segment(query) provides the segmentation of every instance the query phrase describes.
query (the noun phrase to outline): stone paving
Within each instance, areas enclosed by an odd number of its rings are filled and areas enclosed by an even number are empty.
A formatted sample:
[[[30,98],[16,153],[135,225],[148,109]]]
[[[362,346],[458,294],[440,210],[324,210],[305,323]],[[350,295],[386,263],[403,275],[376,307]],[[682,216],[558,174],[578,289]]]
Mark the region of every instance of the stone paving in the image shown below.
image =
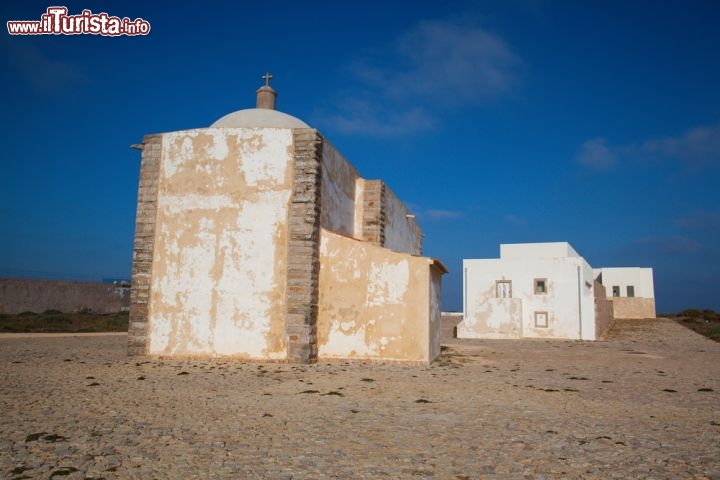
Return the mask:
[[[308,365],[156,360],[125,356],[125,336],[0,337],[0,479],[270,478],[277,479],[330,478],[544,479],[575,478],[600,479],[720,479],[720,346],[669,320],[621,322],[604,342],[525,340],[448,340],[441,359],[430,366],[342,362]]]

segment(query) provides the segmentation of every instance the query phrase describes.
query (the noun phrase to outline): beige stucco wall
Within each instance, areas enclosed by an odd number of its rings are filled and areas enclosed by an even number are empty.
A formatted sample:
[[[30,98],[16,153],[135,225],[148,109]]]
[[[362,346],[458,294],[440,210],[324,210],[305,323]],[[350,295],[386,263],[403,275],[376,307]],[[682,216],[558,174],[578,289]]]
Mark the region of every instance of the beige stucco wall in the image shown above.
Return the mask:
[[[418,255],[422,254],[422,232],[414,217],[407,208],[392,191],[389,187],[386,187],[385,196],[385,220],[384,231],[385,241],[384,246],[393,250]]]
[[[242,358],[273,359],[285,358],[284,313],[288,204],[291,192],[292,170],[292,131],[288,129],[258,129],[215,128],[173,132],[162,135],[162,153],[158,186],[157,218],[148,315],[148,355],[208,357],[232,356]]]
[[[339,235],[321,229],[318,319],[318,358],[347,358],[428,362],[439,354],[440,319],[439,298],[439,278],[431,281],[432,260],[391,251],[375,245]]]
[[[626,297],[609,297],[608,300],[612,301],[613,305],[614,315],[616,319],[652,319],[656,317],[656,310],[654,298]]]

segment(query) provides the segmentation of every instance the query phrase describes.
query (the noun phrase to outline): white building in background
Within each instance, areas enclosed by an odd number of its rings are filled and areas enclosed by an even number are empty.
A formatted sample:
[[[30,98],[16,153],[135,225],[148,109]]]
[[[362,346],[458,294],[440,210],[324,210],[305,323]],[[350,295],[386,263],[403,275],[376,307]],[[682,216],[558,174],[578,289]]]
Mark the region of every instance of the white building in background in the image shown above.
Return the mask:
[[[501,244],[499,259],[468,259],[463,261],[464,283],[464,319],[457,327],[457,338],[518,338],[527,337],[595,340],[603,335],[610,327],[613,319],[612,310],[607,300],[602,285],[596,283],[592,267],[566,241],[557,243]]]
[[[594,269],[594,274],[597,281],[604,285],[607,293],[607,298],[613,302],[614,314],[615,318],[630,319],[655,318],[656,314],[655,305],[653,274],[653,268],[623,267],[621,268],[602,268]]]

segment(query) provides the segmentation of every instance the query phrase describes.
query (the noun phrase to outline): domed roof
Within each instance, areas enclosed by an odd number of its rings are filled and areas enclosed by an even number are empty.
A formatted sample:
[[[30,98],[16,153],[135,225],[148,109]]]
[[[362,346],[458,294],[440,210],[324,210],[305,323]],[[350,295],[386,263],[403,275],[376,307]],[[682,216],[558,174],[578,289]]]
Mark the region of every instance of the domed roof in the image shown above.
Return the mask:
[[[295,117],[279,111],[263,108],[251,108],[236,111],[226,115],[214,122],[210,127],[213,128],[225,128],[229,127],[238,128],[312,128],[303,121]]]
[[[262,77],[265,80],[265,84],[256,90],[256,108],[245,109],[236,111],[221,118],[213,123],[209,128],[310,128],[306,123],[297,118],[279,111],[275,110],[277,93],[270,85],[270,80],[273,76],[267,71]]]

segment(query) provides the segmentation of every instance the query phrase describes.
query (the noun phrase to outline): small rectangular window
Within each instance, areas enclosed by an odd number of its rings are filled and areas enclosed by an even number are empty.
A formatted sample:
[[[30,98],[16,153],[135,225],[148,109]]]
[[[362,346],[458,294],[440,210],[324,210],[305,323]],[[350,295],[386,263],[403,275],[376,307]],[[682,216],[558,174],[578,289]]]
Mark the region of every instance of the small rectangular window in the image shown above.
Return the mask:
[[[615,297],[619,297],[620,295],[620,287],[618,286],[613,286],[612,289],[612,296]]]
[[[547,281],[544,277],[539,279],[535,279],[534,282],[534,293],[537,295],[546,294],[547,292]]]
[[[512,298],[512,288],[511,281],[503,280],[497,280],[496,283],[496,294],[497,298]]]
[[[548,313],[546,312],[536,312],[534,313],[535,321],[535,327],[542,328],[547,328],[548,326]]]
[[[634,297],[634,286],[630,285],[631,286],[627,286],[627,297]]]

